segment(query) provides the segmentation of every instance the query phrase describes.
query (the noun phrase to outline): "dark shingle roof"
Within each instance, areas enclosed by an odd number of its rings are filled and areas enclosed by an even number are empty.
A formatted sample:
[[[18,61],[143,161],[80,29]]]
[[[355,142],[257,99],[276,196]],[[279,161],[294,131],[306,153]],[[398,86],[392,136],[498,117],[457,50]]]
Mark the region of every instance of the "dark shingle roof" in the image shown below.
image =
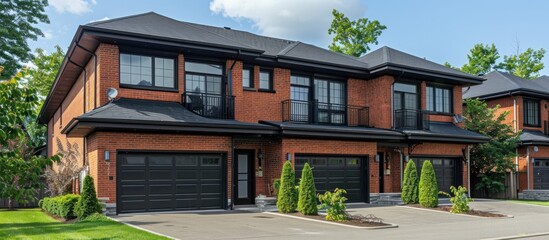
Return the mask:
[[[549,137],[543,134],[544,133],[540,131],[530,130],[523,130],[519,137],[522,145],[523,144],[528,145],[528,144],[549,145]]]
[[[549,96],[549,83],[542,83],[543,80],[529,80],[504,72],[494,71],[485,75],[486,81],[481,85],[473,86],[464,89],[463,97],[464,99],[471,98],[487,98],[501,96],[501,95],[515,92],[532,93]]]
[[[470,131],[461,128],[452,123],[444,122],[430,122],[429,130],[408,130],[402,131],[408,135],[409,135],[408,139],[427,140],[440,140],[444,139],[450,142],[475,142],[477,143],[486,142],[490,139],[483,135]]]
[[[373,70],[387,65],[392,66],[408,67],[419,70],[428,71],[441,74],[473,79],[482,80],[482,78],[456,70],[434,62],[410,54],[385,46],[384,46],[359,58],[361,61],[367,64],[369,69]]]

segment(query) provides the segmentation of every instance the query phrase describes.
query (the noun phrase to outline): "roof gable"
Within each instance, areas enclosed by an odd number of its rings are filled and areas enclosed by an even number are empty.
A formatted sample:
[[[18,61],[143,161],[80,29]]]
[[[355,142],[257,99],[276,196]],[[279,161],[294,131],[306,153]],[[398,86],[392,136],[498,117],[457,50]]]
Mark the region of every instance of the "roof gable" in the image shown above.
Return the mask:
[[[506,72],[494,71],[485,75],[486,81],[481,85],[471,87],[463,91],[463,98],[489,98],[501,96],[503,94],[507,94],[515,92],[520,92],[524,94],[528,94],[545,95],[549,97],[549,81],[546,83],[541,80],[531,80],[519,77]]]

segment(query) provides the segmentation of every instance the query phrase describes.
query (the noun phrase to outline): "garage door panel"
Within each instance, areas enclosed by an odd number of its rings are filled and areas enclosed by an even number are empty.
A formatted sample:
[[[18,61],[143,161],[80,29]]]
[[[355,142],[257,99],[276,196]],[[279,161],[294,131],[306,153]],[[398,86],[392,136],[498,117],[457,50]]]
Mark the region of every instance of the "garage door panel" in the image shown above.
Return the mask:
[[[540,190],[544,190],[549,189],[549,159],[534,159],[533,176],[534,174],[534,189]]]
[[[221,155],[203,154],[148,154],[132,153],[130,154],[118,154],[120,160],[118,168],[118,194],[119,212],[135,212],[181,210],[206,209],[218,209],[223,207],[225,190],[222,167],[223,160]]]
[[[418,161],[417,160],[416,166],[418,170],[418,176],[421,176],[421,172],[424,161],[429,160],[432,164],[435,171],[436,178],[437,180],[438,190],[448,192],[450,192],[450,186],[454,186],[458,184],[456,180],[456,168],[455,163],[456,159],[446,158],[425,158],[417,157]]]

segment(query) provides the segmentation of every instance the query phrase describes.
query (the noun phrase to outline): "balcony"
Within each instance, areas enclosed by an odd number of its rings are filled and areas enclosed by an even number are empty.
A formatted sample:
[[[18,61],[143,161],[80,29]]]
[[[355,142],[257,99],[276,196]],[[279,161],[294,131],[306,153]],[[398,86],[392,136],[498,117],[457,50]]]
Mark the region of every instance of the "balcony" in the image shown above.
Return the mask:
[[[196,92],[184,92],[182,95],[182,103],[184,107],[193,112],[201,116],[209,118],[222,119],[234,119],[234,96],[230,96],[222,94],[216,94]]]
[[[291,99],[282,101],[282,120],[285,122],[291,122],[315,124],[340,125],[345,126],[356,126],[365,127],[369,126],[369,107],[362,107],[338,104],[322,103],[314,101],[289,100]]]
[[[394,118],[395,122],[394,125],[396,129],[405,130],[429,130],[429,115],[427,112],[417,109],[402,109],[400,110],[394,110]]]

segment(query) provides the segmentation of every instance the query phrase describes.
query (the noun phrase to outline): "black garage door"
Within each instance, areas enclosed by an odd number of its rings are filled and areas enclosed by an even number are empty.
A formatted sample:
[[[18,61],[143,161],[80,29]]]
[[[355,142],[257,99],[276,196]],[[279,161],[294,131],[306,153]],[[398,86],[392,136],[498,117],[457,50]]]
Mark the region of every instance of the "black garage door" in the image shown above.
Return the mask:
[[[348,202],[369,202],[369,182],[367,177],[368,170],[368,166],[366,158],[352,157],[326,157],[304,156],[296,156],[295,160],[296,168],[296,181],[299,181],[304,164],[308,162],[313,169],[315,184],[318,193],[323,193],[328,190],[332,191],[336,188],[345,189],[347,193]]]
[[[534,189],[549,189],[549,159],[534,159],[534,168],[533,166],[534,174]]]
[[[439,191],[442,191],[450,193],[450,186],[457,186],[462,184],[461,179],[461,167],[458,166],[456,159],[452,158],[419,158],[419,164],[417,165],[418,173],[418,177],[422,176],[421,175],[421,171],[424,161],[429,160],[432,164],[434,168],[438,186]]]
[[[222,154],[187,154],[173,153],[169,154],[163,153],[119,153],[117,160],[117,209],[119,213],[161,211],[208,209],[218,209],[224,207],[225,191],[224,163]]]

